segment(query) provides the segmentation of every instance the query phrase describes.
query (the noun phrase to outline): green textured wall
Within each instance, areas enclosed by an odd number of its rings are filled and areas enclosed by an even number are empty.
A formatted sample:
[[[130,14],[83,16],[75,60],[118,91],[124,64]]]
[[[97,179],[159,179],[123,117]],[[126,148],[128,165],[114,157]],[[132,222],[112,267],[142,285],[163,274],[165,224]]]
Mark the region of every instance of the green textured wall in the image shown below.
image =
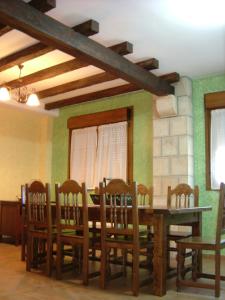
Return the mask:
[[[214,220],[216,219],[217,206],[218,202],[218,192],[212,191],[206,191],[206,181],[205,158],[205,130],[204,107],[204,94],[212,92],[223,91],[225,90],[225,76],[214,76],[193,81],[193,100],[194,122],[194,153],[195,175],[195,183],[199,185],[200,191],[200,205],[213,205],[213,212],[207,212],[203,214],[203,231],[204,235],[208,235],[213,236],[215,233],[216,224]]]
[[[133,106],[134,110],[134,131],[133,168],[134,168],[133,172],[134,180],[148,185],[152,184],[152,99],[151,94],[144,92],[135,93],[107,98],[92,102],[83,104],[65,107],[60,110],[60,116],[54,120],[53,131],[53,145],[52,178],[52,185],[56,182],[63,182],[67,177],[68,155],[68,136],[67,121],[69,117],[79,115],[92,113],[114,109],[124,107]]]

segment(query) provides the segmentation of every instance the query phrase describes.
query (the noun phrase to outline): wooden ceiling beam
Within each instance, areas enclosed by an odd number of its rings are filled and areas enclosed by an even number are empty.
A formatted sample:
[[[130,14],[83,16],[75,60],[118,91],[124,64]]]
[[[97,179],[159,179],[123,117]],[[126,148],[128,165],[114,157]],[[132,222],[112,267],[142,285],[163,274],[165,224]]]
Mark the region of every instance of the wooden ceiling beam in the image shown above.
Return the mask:
[[[56,7],[56,0],[31,0],[28,4],[35,8],[44,13],[47,12]],[[0,36],[1,36],[14,29],[15,28],[9,27],[11,26],[5,25],[0,23]]]
[[[172,72],[174,73],[170,73],[163,75],[162,75],[159,77],[165,80],[171,84],[174,83],[178,82],[180,79],[180,75],[176,72]]]
[[[78,59],[74,59],[67,61],[42,70],[36,72],[31,74],[9,82],[8,81],[7,86],[13,89],[14,88],[22,87],[22,86],[31,84],[36,82],[39,81],[47,79],[72,71],[85,67],[89,66],[90,65],[86,62],[82,61]],[[132,53],[133,49],[133,45],[130,43],[126,41],[112,46],[110,47],[109,48],[120,55],[126,55]]]
[[[140,88],[135,85],[128,83],[130,84],[125,84],[120,86],[106,89],[99,91],[77,96],[70,98],[62,100],[60,100],[46,104],[45,105],[45,109],[48,110],[59,108],[71,105],[87,102],[95,100],[114,96],[136,91],[141,90]],[[174,76],[174,81],[175,79],[175,75],[173,74],[176,74],[177,81],[179,81],[179,77],[180,78],[178,73],[177,74],[176,72],[167,74],[159,76],[169,80],[168,81]]]
[[[73,56],[83,59],[93,65],[115,75],[116,76],[136,85],[140,88],[148,91],[157,95],[165,95],[174,93],[174,88],[164,80],[159,78],[153,74],[146,71],[93,40],[79,33],[75,32],[70,28],[33,8],[22,1],[14,0],[0,0],[0,17],[4,23],[17,29],[39,40],[45,44],[53,47]],[[26,9],[26,14],[23,13]]]
[[[126,41],[124,42],[123,42],[110,46],[109,49],[110,49],[116,53],[122,56],[129,54],[132,54],[133,52],[133,44],[129,43],[131,42]]]
[[[42,43],[37,43],[10,55],[0,59],[0,72],[12,67],[23,63],[27,61],[48,53],[56,49],[52,46],[48,46]],[[90,36],[95,34],[99,32],[98,30],[99,28],[99,23],[93,20],[89,20],[73,27],[71,28],[75,31],[78,32],[80,31],[84,35]]]
[[[97,84],[117,79],[117,77],[109,73],[105,72],[102,72],[104,73],[97,74],[80,79],[65,83],[61,85],[55,86],[51,88],[43,90],[38,92],[38,95],[40,99],[49,97],[63,93],[72,91],[78,89],[91,86]],[[150,70],[157,67],[159,62],[155,59],[150,59],[148,60],[142,61],[138,63],[135,64],[139,66],[140,66],[145,69]]]
[[[86,36],[91,36],[96,34],[99,33],[99,23],[96,21],[91,19],[87,21],[77,25],[73,27],[73,30],[82,34]]]
[[[91,101],[103,98],[110,97],[139,90],[140,90],[140,88],[132,84],[129,83],[124,85],[116,87],[106,89],[82,95],[81,95],[66,99],[57,101],[51,103],[45,104],[45,109],[48,110],[65,107],[66,106],[82,103]]]
[[[35,58],[50,52],[54,50],[54,47],[48,46],[45,45],[41,43],[38,43],[33,45],[14,53],[0,59],[0,72],[4,71],[10,68],[23,63],[27,61]]]

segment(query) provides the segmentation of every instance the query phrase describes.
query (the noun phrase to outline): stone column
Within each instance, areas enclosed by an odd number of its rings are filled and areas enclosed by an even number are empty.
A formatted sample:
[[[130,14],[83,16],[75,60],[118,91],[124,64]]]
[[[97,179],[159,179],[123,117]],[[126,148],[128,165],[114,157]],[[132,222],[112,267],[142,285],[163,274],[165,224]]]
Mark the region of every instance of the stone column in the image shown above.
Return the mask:
[[[170,116],[163,117],[165,116],[159,112],[157,112],[156,105],[157,97],[155,97],[153,119],[153,176],[154,198],[155,203],[160,204],[166,204],[167,189],[170,184],[173,187],[180,183],[187,183],[193,187],[193,173],[194,169],[193,162],[193,123],[192,100],[192,83],[190,79],[184,76],[179,82],[175,84],[175,95],[177,99],[177,111],[175,116],[173,112]]]

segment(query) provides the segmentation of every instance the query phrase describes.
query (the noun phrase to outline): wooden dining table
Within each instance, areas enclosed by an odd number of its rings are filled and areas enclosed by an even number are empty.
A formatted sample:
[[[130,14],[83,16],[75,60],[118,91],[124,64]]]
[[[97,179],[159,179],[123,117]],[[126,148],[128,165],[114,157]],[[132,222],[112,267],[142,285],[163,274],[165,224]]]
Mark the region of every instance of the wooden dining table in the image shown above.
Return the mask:
[[[210,210],[213,208],[210,206],[206,206],[187,208],[171,208],[164,206],[152,206],[154,207],[146,206],[138,206],[139,218],[139,225],[149,225],[153,227],[154,234],[153,245],[154,243],[153,256],[153,294],[159,296],[164,296],[168,290],[166,285],[167,281],[167,240],[168,226],[173,225],[179,225],[179,224],[191,226],[193,234],[197,236],[201,235],[202,225],[202,213]],[[89,221],[93,221],[100,222],[100,205],[89,204],[88,208],[89,216]],[[53,220],[55,217],[56,209],[55,204],[56,203],[52,203],[52,214]],[[22,243],[22,249],[25,254],[25,244]]]
[[[139,214],[139,225],[149,225],[153,226],[154,230],[154,239],[153,262],[153,291],[154,295],[160,296],[164,296],[166,294],[167,288],[166,284],[167,280],[167,240],[168,226],[173,225],[191,225],[193,234],[197,236],[201,235],[202,225],[202,212],[209,211],[213,208],[211,206],[207,206],[187,208],[174,208],[154,206],[155,207],[142,206],[138,206]],[[89,205],[89,221],[100,221],[100,212],[99,205]]]

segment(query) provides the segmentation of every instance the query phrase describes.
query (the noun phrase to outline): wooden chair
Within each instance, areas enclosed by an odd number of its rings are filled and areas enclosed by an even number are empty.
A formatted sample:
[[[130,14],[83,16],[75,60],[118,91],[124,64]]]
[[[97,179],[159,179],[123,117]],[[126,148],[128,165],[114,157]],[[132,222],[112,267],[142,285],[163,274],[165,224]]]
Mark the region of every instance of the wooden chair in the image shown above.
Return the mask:
[[[37,267],[43,263],[46,263],[46,273],[49,277],[51,275],[53,260],[52,252],[53,248],[53,240],[55,239],[55,235],[52,230],[52,223],[50,202],[49,189],[49,184],[44,185],[41,181],[33,181],[30,185],[26,184],[25,186],[26,192],[26,210],[27,214],[26,218],[27,226],[27,248],[26,267],[27,271],[30,271],[32,267]]]
[[[140,226],[140,231],[139,231],[141,236],[145,236],[148,241],[147,248],[147,249],[142,250],[141,248],[140,253],[140,255],[145,256],[146,260],[140,262],[140,267],[145,267],[143,268],[151,269],[152,268],[153,250],[153,231],[152,226],[148,225],[146,231],[143,225]],[[152,207],[153,203],[153,189],[152,187],[148,187],[143,184],[138,184],[137,189],[138,206],[139,205],[148,206]]]
[[[123,274],[126,274],[126,250],[132,250],[132,290],[134,295],[138,296],[140,283],[139,276],[139,258],[140,248],[147,247],[147,240],[141,242],[139,234],[139,223],[138,212],[137,193],[136,182],[129,186],[122,179],[113,179],[105,186],[101,182],[99,190],[100,194],[101,218],[101,261],[101,269],[100,284],[102,288],[105,288],[107,279],[111,278],[112,279],[117,277],[122,273],[111,275],[110,273],[109,258],[111,249],[120,249],[124,255]],[[132,206],[128,204],[128,198],[129,196],[129,201],[132,200]]]
[[[195,186],[193,190],[188,184],[187,184],[182,183],[177,185],[174,189],[171,189],[171,186],[168,187],[167,202],[168,207],[174,208],[191,207],[198,207],[199,191],[198,186]],[[170,265],[170,253],[173,252],[177,252],[177,248],[176,245],[172,246],[171,247],[171,242],[175,242],[174,243],[178,240],[192,235],[191,229],[190,228],[190,224],[187,226],[189,227],[189,231],[170,230],[172,229],[170,227],[168,230],[168,236],[167,234],[168,242],[168,270],[171,270]],[[186,253],[186,256],[191,256],[191,252],[190,251]],[[182,224],[183,227],[186,224]],[[187,273],[188,269],[186,269]]]
[[[177,290],[179,291],[182,286],[196,287],[210,289],[214,289],[215,293],[215,297],[220,297],[220,280],[225,280],[225,276],[221,276],[220,270],[221,258],[221,249],[225,248],[225,238],[221,235],[225,233],[225,184],[221,182],[220,188],[219,201],[217,219],[217,226],[215,239],[210,239],[198,236],[191,237],[183,239],[177,241],[178,254],[177,261],[178,259],[177,274]],[[197,263],[202,263],[197,259],[198,255],[198,252],[203,250],[209,250],[215,252],[215,274],[211,274],[201,273],[200,267]],[[186,280],[182,279],[181,275],[182,275],[183,262],[185,258],[184,255],[186,249],[192,249],[194,260],[193,258],[192,271],[192,280]],[[197,278],[202,278],[215,279],[214,284],[205,283],[201,282],[197,282]]]
[[[149,188],[142,184],[138,184],[137,189],[138,204],[146,206],[144,205],[152,206],[153,204],[153,188],[151,187]]]
[[[80,186],[76,181],[72,180],[66,180],[60,187],[57,183],[55,186],[56,199],[57,217],[57,263],[56,261],[57,269],[57,278],[61,279],[62,275],[63,259],[65,255],[64,248],[65,245],[69,245],[73,247],[75,254],[73,258],[79,270],[82,264],[82,272],[83,284],[87,285],[89,276],[88,265],[89,245],[90,241],[89,239],[88,216],[88,211],[87,196],[86,187],[84,183]]]

